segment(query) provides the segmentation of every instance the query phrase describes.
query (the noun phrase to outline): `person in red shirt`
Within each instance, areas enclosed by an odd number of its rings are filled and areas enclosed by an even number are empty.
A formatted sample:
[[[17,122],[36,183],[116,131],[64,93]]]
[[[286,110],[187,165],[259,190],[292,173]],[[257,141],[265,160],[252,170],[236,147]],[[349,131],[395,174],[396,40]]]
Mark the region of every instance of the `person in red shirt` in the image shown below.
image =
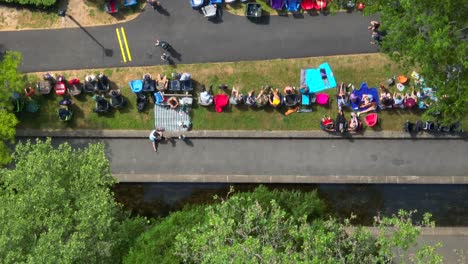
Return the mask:
[[[324,116],[322,119],[322,125],[324,129],[328,130],[332,130],[334,127],[334,123],[332,119],[331,118],[331,117]]]
[[[35,89],[30,86],[24,89],[25,95],[28,98],[32,97],[35,93]]]

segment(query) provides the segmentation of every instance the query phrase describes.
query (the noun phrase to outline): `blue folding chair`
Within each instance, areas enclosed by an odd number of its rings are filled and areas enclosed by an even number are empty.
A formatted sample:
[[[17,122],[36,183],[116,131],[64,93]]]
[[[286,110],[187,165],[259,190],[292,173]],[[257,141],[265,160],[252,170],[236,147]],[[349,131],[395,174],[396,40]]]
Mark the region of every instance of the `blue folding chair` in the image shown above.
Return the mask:
[[[124,0],[124,6],[132,6],[138,4],[137,0]]]

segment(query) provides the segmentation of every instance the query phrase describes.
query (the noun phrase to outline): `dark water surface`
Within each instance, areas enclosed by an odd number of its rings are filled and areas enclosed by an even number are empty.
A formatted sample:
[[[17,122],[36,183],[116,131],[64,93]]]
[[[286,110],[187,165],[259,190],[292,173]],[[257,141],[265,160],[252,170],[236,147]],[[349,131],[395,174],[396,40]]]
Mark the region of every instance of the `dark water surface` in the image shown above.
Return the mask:
[[[432,213],[437,226],[468,226],[468,185],[359,185],[329,184],[267,184],[268,188],[285,189],[292,189],[306,192],[316,189],[327,204],[329,212],[341,218],[349,217],[352,213],[357,215],[356,224],[371,225],[374,215],[392,215],[400,209],[411,210],[417,209],[419,213],[415,216],[416,220],[421,219],[421,213],[426,212]],[[123,204],[125,209],[132,211],[132,213],[152,217],[167,216],[169,212],[179,210],[189,204],[199,204],[212,203],[214,194],[224,196],[229,190],[230,184],[218,183],[120,183],[114,189],[118,201]],[[246,191],[253,190],[258,184],[233,184],[236,191]]]

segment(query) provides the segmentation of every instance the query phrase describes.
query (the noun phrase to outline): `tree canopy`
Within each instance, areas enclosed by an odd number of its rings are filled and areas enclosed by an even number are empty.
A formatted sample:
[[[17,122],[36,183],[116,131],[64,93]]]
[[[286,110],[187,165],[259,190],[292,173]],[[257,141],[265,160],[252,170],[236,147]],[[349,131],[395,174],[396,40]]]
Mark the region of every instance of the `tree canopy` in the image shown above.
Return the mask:
[[[56,4],[57,0],[0,0],[0,2],[12,3],[16,3],[22,5],[34,5],[40,7],[47,7],[52,6]]]
[[[450,123],[461,120],[467,115],[468,93],[468,71],[467,12],[466,1],[460,0],[432,1],[420,0],[368,0],[365,13],[376,13],[380,15],[381,28],[384,36],[381,47],[384,52],[407,68],[417,68],[425,79],[427,87],[437,88],[438,101],[434,102],[426,113],[426,118],[432,118],[437,115],[442,123]]]
[[[255,263],[382,263],[404,257],[407,249],[415,242],[421,227],[413,224],[411,214],[403,211],[394,217],[376,218],[377,234],[372,233],[369,229],[360,227],[351,228],[349,220],[342,221],[326,216],[324,203],[319,199],[316,192],[304,193],[293,191],[271,191],[264,187],[258,187],[255,191],[246,193],[235,193],[227,199],[222,199],[219,203],[191,208],[172,214],[157,223],[139,238],[126,257],[125,263]],[[413,261],[427,261],[431,263],[441,263],[441,257],[435,253],[436,246],[424,245],[413,257]],[[433,225],[428,214],[421,225]]]
[[[16,125],[19,123],[16,117],[11,111],[13,106],[10,100],[13,92],[21,91],[24,87],[25,83],[24,75],[17,70],[21,62],[21,54],[18,52],[7,52],[2,61],[0,59],[0,165],[4,165],[10,161],[10,150],[5,143],[8,141],[13,142],[16,132]]]
[[[19,143],[14,154],[15,168],[1,170],[0,209],[0,257],[2,263],[119,263],[136,235],[144,230],[146,220],[138,217],[131,219],[126,216],[115,201],[110,188],[115,182],[110,172],[109,163],[104,154],[104,148],[102,144],[90,145],[85,148],[76,150],[66,143],[55,148],[49,139],[45,141],[38,140],[34,143]]]
[[[12,105],[10,99],[13,92],[18,92],[23,90],[26,82],[25,78],[23,74],[19,72],[19,65],[21,64],[22,58],[21,53],[15,52],[7,51],[5,56],[4,56],[3,60],[0,60],[0,108],[12,110]]]

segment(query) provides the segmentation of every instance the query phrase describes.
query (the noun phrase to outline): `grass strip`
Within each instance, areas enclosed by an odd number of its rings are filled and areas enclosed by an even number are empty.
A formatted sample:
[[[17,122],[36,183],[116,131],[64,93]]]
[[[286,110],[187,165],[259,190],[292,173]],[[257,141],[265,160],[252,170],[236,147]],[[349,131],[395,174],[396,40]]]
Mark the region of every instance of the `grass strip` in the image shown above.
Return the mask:
[[[35,96],[42,108],[38,113],[20,113],[20,128],[49,128],[58,129],[63,128],[86,129],[151,129],[154,125],[153,104],[149,105],[144,112],[139,113],[136,108],[136,98],[128,86],[128,81],[140,78],[144,73],[148,72],[155,76],[159,73],[169,74],[173,72],[190,72],[196,87],[194,94],[198,94],[201,84],[213,84],[215,88],[215,93],[223,93],[216,87],[223,83],[227,84],[230,88],[234,86],[244,93],[253,89],[258,92],[263,84],[282,90],[286,85],[299,86],[300,68],[316,67],[324,62],[329,62],[337,82],[353,83],[357,87],[365,80],[370,87],[377,86],[391,76],[404,73],[383,54],[363,54],[354,55],[338,56],[244,62],[178,65],[174,68],[170,66],[161,66],[67,71],[54,73],[62,73],[69,79],[76,76],[83,80],[87,73],[98,73],[102,71],[111,79],[113,88],[120,88],[128,103],[127,107],[121,110],[114,110],[108,114],[100,115],[93,112],[94,102],[89,94],[83,94],[77,98],[72,99],[75,105],[75,115],[70,123],[59,122],[57,115],[57,105],[61,97],[54,94],[46,96]],[[216,113],[213,107],[202,107],[194,105],[192,113],[193,130],[308,130],[319,129],[319,120],[324,115],[329,115],[334,118],[337,112],[337,105],[334,97],[335,89],[329,89],[324,92],[331,94],[332,101],[329,108],[313,105],[313,113],[295,113],[285,117],[286,107],[279,110],[268,107],[258,110],[245,107],[231,107],[224,113]],[[403,110],[386,110],[379,112],[380,124],[376,129],[391,130],[401,130],[403,123],[407,120],[415,121],[419,119],[421,113],[417,110],[413,111]],[[43,73],[32,73],[33,77],[39,77]]]

